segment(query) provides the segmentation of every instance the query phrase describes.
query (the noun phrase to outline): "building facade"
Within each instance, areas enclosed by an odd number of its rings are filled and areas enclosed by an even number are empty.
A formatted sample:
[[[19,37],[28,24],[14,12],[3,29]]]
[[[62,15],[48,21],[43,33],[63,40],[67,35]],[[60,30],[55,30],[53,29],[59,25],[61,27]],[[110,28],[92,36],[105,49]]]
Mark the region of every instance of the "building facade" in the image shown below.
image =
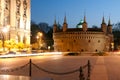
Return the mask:
[[[64,21],[62,29],[58,29],[56,22],[56,21],[55,19],[53,30],[54,47],[55,52],[56,51],[71,52],[94,52],[105,51],[109,51],[113,50],[114,46],[113,48],[113,41],[112,26],[110,22],[110,20],[109,18],[108,25],[105,23],[104,17],[103,17],[101,25],[101,28],[88,28],[87,21],[86,23],[86,18],[84,15],[84,20],[83,20],[81,25],[81,21],[77,26],[79,27],[75,28],[68,28],[68,24],[67,23],[66,18],[65,16]],[[81,27],[82,25],[82,29]]]
[[[21,42],[25,44],[30,44],[30,8],[31,10],[30,5],[30,0],[0,0],[0,35],[1,33],[0,39],[1,37],[1,40],[4,35],[4,39],[7,40],[13,39],[17,42]],[[3,32],[4,27],[5,28],[7,28],[7,32]]]

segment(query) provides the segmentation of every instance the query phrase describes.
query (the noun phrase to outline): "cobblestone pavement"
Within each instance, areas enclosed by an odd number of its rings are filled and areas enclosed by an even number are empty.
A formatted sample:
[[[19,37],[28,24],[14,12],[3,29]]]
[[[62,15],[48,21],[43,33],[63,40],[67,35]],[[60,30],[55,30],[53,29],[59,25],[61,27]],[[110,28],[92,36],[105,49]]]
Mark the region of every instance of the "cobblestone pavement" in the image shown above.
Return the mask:
[[[8,69],[15,68],[19,66],[23,65],[29,62],[30,59],[32,59],[32,62],[42,68],[48,71],[59,72],[68,72],[77,69],[81,68],[79,67],[86,64],[88,60],[90,60],[92,67],[91,76],[91,80],[120,80],[120,75],[119,77],[120,69],[120,56],[88,56],[38,56],[36,57],[32,57],[14,58],[10,58],[0,59],[0,69]],[[56,75],[45,72],[40,70],[34,66],[32,64],[32,80],[49,80],[50,78],[54,80],[79,80],[79,72],[71,73],[73,74],[61,75]],[[29,74],[29,65],[26,65],[28,66],[24,68],[13,72],[1,72],[0,70],[0,74],[4,74],[17,75],[21,75],[28,76]],[[86,69],[84,73],[85,75],[83,76],[86,76]]]

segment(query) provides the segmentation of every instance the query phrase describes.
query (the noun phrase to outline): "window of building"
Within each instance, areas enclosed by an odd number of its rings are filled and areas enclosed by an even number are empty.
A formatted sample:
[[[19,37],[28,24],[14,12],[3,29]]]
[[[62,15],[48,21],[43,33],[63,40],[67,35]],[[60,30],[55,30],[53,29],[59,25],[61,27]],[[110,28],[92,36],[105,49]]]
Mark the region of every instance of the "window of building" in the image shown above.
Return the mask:
[[[21,39],[19,34],[18,36],[17,34],[18,41],[19,43]]]
[[[70,51],[68,48],[67,51]]]
[[[81,49],[81,53],[82,52],[85,50]]]
[[[100,43],[100,40],[98,40],[98,43]]]
[[[26,29],[26,20],[24,20],[24,29]]]
[[[23,39],[23,43],[26,44],[26,37],[24,35]]]
[[[89,40],[88,42],[90,43],[92,41]]]
[[[99,50],[96,49],[95,51],[97,52]]]
[[[73,41],[76,42],[76,40]]]
[[[16,23],[16,27],[19,28],[20,28],[20,19],[17,19]]]

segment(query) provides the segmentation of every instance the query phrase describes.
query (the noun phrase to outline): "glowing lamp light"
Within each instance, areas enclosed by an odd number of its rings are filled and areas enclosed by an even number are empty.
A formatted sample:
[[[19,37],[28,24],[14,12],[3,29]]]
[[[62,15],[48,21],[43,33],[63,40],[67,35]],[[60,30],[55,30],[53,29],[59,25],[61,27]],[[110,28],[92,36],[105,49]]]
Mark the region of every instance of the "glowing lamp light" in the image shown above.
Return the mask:
[[[37,40],[39,37],[40,36],[36,36]]]
[[[40,33],[40,36],[42,36],[42,33]]]
[[[5,27],[1,30],[5,33],[8,32],[8,28]]]

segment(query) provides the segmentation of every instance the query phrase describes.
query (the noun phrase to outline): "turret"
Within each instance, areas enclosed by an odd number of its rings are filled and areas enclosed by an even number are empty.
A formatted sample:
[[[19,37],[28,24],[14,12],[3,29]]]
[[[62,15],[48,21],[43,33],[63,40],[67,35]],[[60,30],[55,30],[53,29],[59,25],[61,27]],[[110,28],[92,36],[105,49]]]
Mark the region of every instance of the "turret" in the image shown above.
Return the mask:
[[[87,32],[85,31],[87,31],[87,27],[86,16],[84,14],[84,21],[82,25],[83,31]]]
[[[57,30],[57,28],[56,19],[54,21],[53,30],[54,34]]]
[[[112,33],[112,27],[111,22],[109,17],[108,26],[108,33]]]
[[[61,25],[59,24],[59,20],[57,24],[57,29],[60,30],[61,29]]]
[[[102,31],[106,34],[107,30],[107,26],[104,19],[104,15],[103,17],[101,27]]]
[[[64,18],[63,29],[64,33],[66,31],[68,26],[66,18],[66,15]]]

